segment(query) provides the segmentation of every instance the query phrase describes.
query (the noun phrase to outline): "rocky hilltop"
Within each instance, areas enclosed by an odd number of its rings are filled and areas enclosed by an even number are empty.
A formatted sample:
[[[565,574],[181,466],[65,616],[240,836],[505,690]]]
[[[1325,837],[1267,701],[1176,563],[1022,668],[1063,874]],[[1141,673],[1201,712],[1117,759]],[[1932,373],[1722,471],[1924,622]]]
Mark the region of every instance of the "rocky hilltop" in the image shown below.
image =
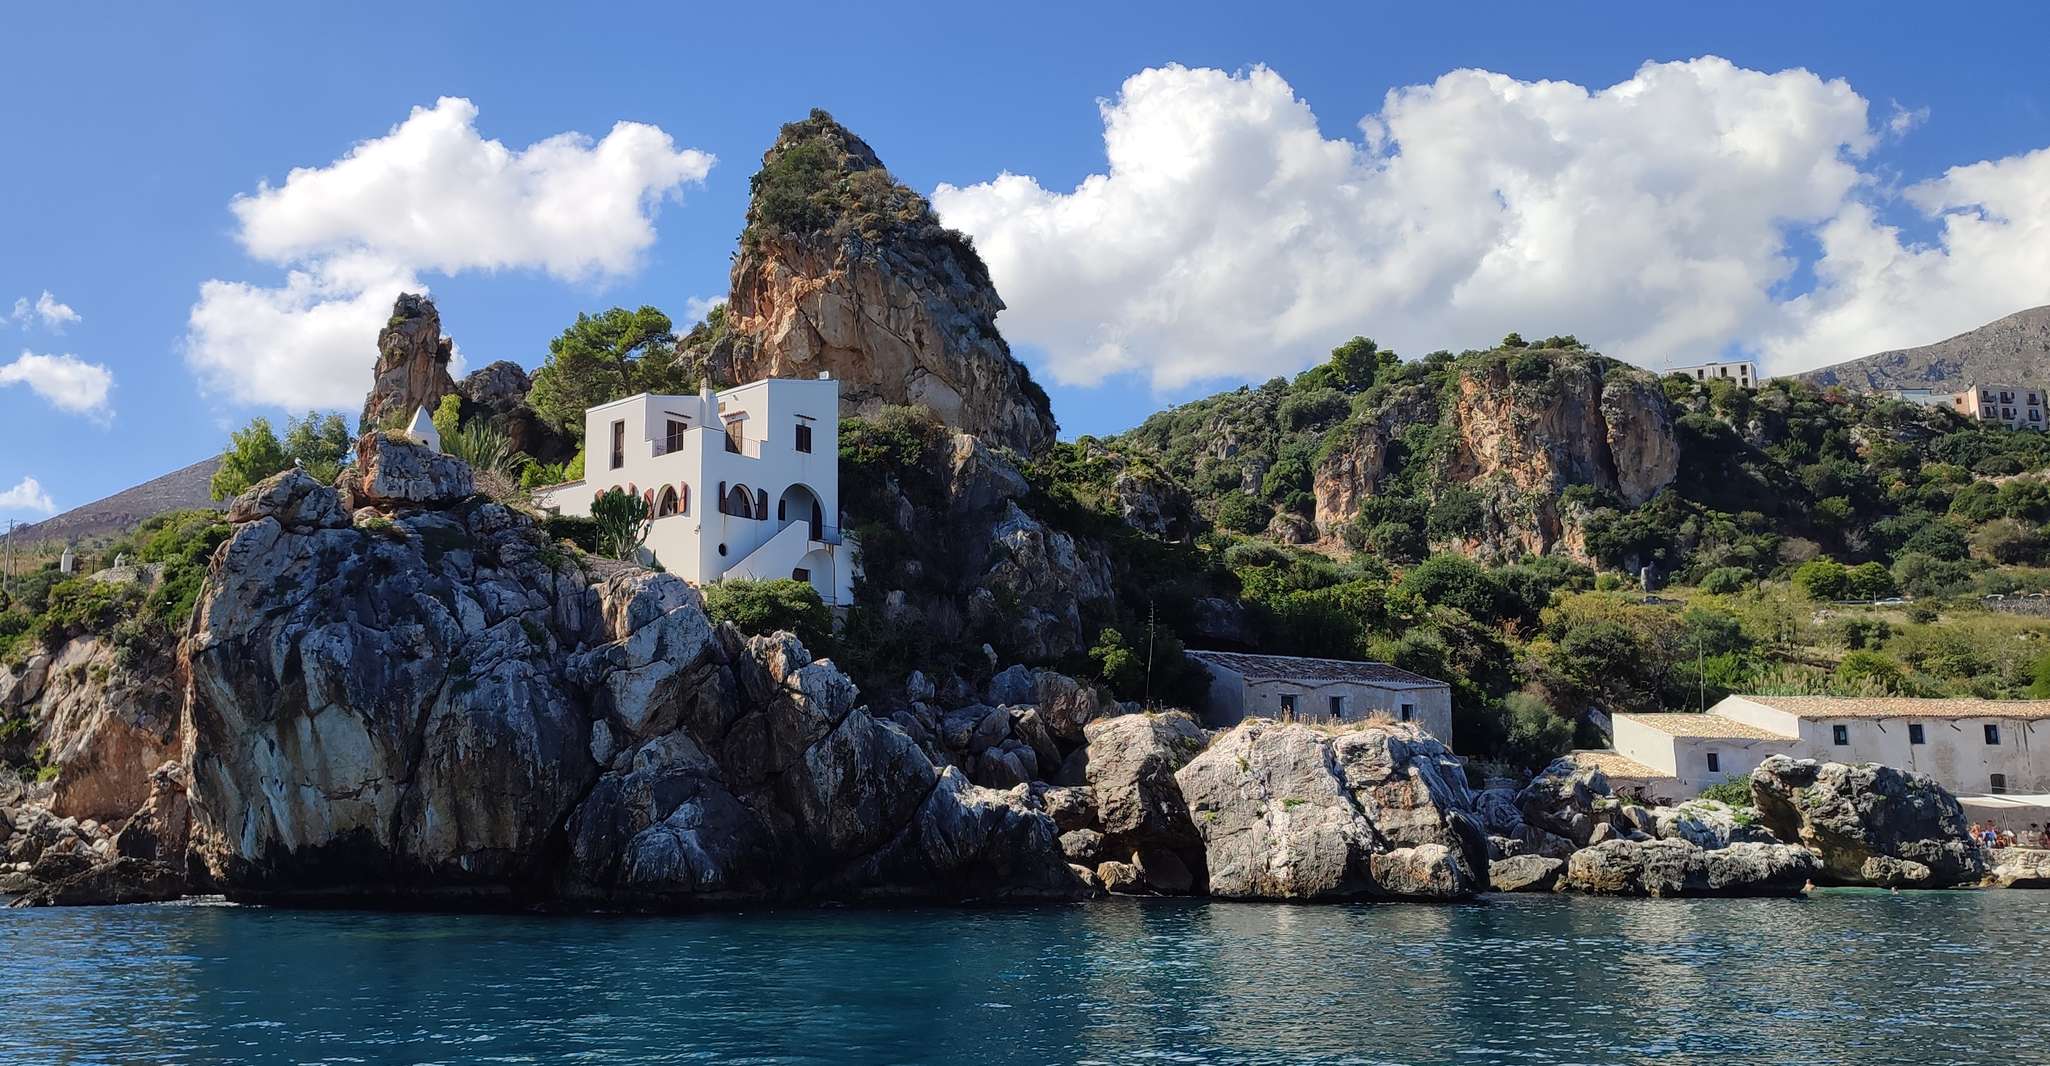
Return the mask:
[[[841,381],[846,412],[872,414],[885,404],[925,407],[950,426],[1029,455],[1052,443],[1056,429],[1047,399],[997,331],[994,318],[1003,307],[981,259],[966,236],[940,225],[927,200],[893,178],[869,146],[820,110],[785,128],[762,160],[735,263],[723,329],[697,352],[717,382],[730,385],[766,377],[811,377],[826,371]]]
[[[1882,352],[1804,373],[1798,379],[1820,386],[1839,385],[1862,391],[1922,388],[1957,390],[1974,383],[2040,385],[2050,378],[2050,304],[2017,312],[1962,334],[1928,345]]]

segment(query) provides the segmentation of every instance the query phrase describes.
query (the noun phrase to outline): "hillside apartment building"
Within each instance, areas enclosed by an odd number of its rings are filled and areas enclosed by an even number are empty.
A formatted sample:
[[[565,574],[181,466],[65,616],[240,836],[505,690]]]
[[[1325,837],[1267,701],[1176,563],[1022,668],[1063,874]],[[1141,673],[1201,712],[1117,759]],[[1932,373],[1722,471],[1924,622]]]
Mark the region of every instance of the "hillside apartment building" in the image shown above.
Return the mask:
[[[1650,795],[1683,800],[1722,780],[1745,777],[1766,758],[1777,754],[1839,762],[1873,762],[1925,773],[1959,795],[2050,792],[2050,756],[2035,750],[2050,722],[2050,701],[1731,695],[1705,713],[1614,714],[1612,751],[1574,753],[1575,760],[1601,767],[1615,785],[1643,787]]]
[[[586,466],[584,479],[538,491],[537,503],[566,515],[589,515],[597,496],[614,488],[643,497],[651,509],[644,550],[664,568],[700,586],[729,578],[763,579],[793,578],[810,582],[828,606],[852,604],[854,548],[839,529],[838,468],[839,383],[822,373],[818,379],[765,379],[714,393],[707,387],[697,395],[640,394],[590,408],[585,413]]]
[[[1712,362],[1671,368],[1667,373],[1684,375],[1698,381],[1729,380],[1746,389],[1755,387],[1760,381],[1755,362],[1747,361]]]
[[[1972,384],[1951,396],[1951,408],[1965,418],[2004,425],[2010,429],[2046,430],[2046,393],[2042,389],[2012,385]]]
[[[1229,727],[1248,717],[1327,722],[1357,721],[1376,716],[1414,723],[1449,746],[1453,739],[1449,684],[1383,663],[1192,649],[1187,655],[1204,666],[1212,678],[1204,713],[1204,724],[1214,728]]]

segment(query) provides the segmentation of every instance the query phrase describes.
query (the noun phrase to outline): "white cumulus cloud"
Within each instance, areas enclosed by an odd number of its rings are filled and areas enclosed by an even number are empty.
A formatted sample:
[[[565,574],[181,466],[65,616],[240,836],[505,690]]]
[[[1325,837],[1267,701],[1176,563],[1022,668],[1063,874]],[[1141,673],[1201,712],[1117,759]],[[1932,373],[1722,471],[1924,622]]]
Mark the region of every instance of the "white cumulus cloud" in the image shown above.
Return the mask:
[[[279,186],[264,185],[232,202],[240,242],[254,258],[290,269],[281,287],[215,279],[204,283],[188,324],[185,358],[209,391],[246,403],[293,407],[353,407],[368,389],[375,338],[400,290],[423,291],[422,274],[511,269],[536,270],[566,281],[604,280],[634,271],[655,239],[654,215],[660,203],[705,177],[715,160],[704,152],[680,147],[655,126],[621,121],[600,141],[575,133],[558,134],[518,150],[482,136],[476,125],[478,110],[468,99],[444,98],[325,166],[293,169]]]
[[[33,476],[26,476],[13,487],[0,492],[0,510],[30,511],[47,515],[53,513],[56,509],[54,502],[48,493]]]
[[[79,322],[83,319],[72,307],[56,300],[51,292],[45,288],[33,302],[25,297],[16,299],[8,320],[24,328],[34,325],[39,325],[52,332],[61,333],[66,326]]]
[[[1465,69],[1391,92],[1351,137],[1325,137],[1311,109],[1278,73],[1260,66],[1237,73],[1172,66],[1137,73],[1101,106],[1107,167],[1065,192],[1013,172],[967,187],[941,185],[932,198],[945,221],[973,235],[1009,308],[1000,322],[1011,339],[1042,348],[1056,380],[1084,385],[1132,371],[1167,389],[1201,380],[1260,377],[1309,365],[1342,339],[1361,332],[1406,352],[1485,344],[1509,332],[1571,332],[1615,355],[1652,366],[1711,357],[1734,345],[1764,349],[1778,371],[1818,356],[1824,334],[1854,335],[1888,300],[1857,295],[1919,253],[1936,255],[1921,277],[1951,285],[1986,268],[1958,263],[1967,242],[1981,241],[2028,271],[2002,294],[2001,314],[2032,302],[2014,291],[2050,279],[2025,231],[2042,223],[2045,182],[2020,172],[1957,171],[1910,194],[1924,210],[1944,213],[1944,248],[1904,247],[1859,212],[1881,184],[1861,166],[1882,135],[1852,86],[1798,69],[1766,74],[1713,57],[1644,65],[1629,79],[1601,89]],[[1790,233],[1822,237],[1821,290],[1804,303],[1777,294],[1799,265]],[[1892,323],[1901,336],[1921,336],[1936,318],[1955,318],[1935,293]]]
[[[111,414],[108,402],[114,379],[111,371],[105,366],[84,361],[71,354],[46,355],[24,351],[13,362],[0,365],[0,387],[22,384],[61,410],[104,418]]]

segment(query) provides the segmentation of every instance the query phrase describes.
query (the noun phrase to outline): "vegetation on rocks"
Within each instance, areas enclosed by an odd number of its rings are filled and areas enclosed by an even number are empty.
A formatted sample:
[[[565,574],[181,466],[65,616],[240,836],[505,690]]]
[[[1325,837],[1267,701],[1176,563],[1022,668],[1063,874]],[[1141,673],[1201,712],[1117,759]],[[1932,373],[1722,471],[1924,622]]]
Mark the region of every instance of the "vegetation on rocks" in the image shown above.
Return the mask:
[[[548,354],[541,368],[535,372],[527,402],[543,419],[577,441],[582,441],[585,409],[641,392],[686,393],[696,390],[698,377],[687,361],[681,360],[670,317],[654,307],[645,305],[634,310],[616,307],[595,315],[579,314],[576,321],[550,342]]]

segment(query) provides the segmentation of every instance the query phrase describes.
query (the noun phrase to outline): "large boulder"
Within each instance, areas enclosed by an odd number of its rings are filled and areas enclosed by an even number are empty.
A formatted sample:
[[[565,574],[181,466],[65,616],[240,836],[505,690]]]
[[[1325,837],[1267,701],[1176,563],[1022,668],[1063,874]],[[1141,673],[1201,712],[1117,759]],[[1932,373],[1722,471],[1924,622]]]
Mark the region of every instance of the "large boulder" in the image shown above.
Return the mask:
[[[1567,861],[1560,884],[1565,890],[1598,895],[1669,897],[1696,896],[1788,896],[1800,894],[1821,868],[1812,854],[1804,848],[1781,844],[1735,843],[1719,849],[1704,849],[1680,839],[1640,841],[1614,838],[1575,852]]]
[[[1831,882],[1896,887],[1946,887],[1979,883],[1987,873],[1983,851],[1968,835],[1966,816],[1954,796],[1925,774],[1874,764],[1826,763],[1773,755],[1753,771],[1750,783],[1760,822],[1778,838],[1811,848],[1821,859],[1820,879]]]
[[[1680,839],[1706,849],[1722,848],[1732,843],[1782,843],[1758,823],[1756,811],[1752,808],[1735,806],[1715,800],[1697,798],[1676,805],[1648,808],[1625,808],[1629,811],[1645,810],[1651,823],[1648,829],[1653,836],[1662,839]]]
[[[1485,838],[1471,814],[1472,796],[1459,761],[1440,743],[1412,725],[1390,723],[1334,731],[1254,718],[1215,738],[1210,747],[1175,774],[1194,824],[1203,841],[1211,895],[1239,898],[1322,899],[1371,896],[1453,899],[1486,889],[1488,856]]]
[[[1205,733],[1187,714],[1174,712],[1158,714],[1128,714],[1097,720],[1087,725],[1087,781],[1093,793],[1097,825],[1102,834],[1101,852],[1121,860],[1132,859],[1143,879],[1162,891],[1186,892],[1199,882],[1204,865],[1204,845],[1192,823],[1175,774],[1207,744]],[[1165,879],[1153,875],[1165,871]]]
[[[2005,848],[1995,852],[1995,864],[1988,877],[1987,883],[1995,887],[2037,889],[2050,888],[2050,849]]]
[[[153,902],[175,899],[186,893],[186,882],[181,868],[164,863],[122,856],[44,879],[31,870],[31,882],[11,903],[15,907],[84,906]]]
[[[1516,804],[1526,824],[1568,840],[1575,848],[1585,848],[1593,839],[1598,827],[1615,821],[1623,806],[1614,798],[1605,774],[1598,768],[1578,764],[1566,756],[1555,760],[1533,778],[1517,797]]]
[[[463,501],[475,493],[473,472],[466,463],[395,433],[375,432],[363,435],[357,443],[354,463],[343,471],[338,485],[348,512],[367,506],[387,510],[402,508],[443,507]]]
[[[1563,859],[1532,855],[1520,855],[1492,861],[1489,867],[1490,888],[1498,892],[1551,892],[1557,884],[1566,865]]]

